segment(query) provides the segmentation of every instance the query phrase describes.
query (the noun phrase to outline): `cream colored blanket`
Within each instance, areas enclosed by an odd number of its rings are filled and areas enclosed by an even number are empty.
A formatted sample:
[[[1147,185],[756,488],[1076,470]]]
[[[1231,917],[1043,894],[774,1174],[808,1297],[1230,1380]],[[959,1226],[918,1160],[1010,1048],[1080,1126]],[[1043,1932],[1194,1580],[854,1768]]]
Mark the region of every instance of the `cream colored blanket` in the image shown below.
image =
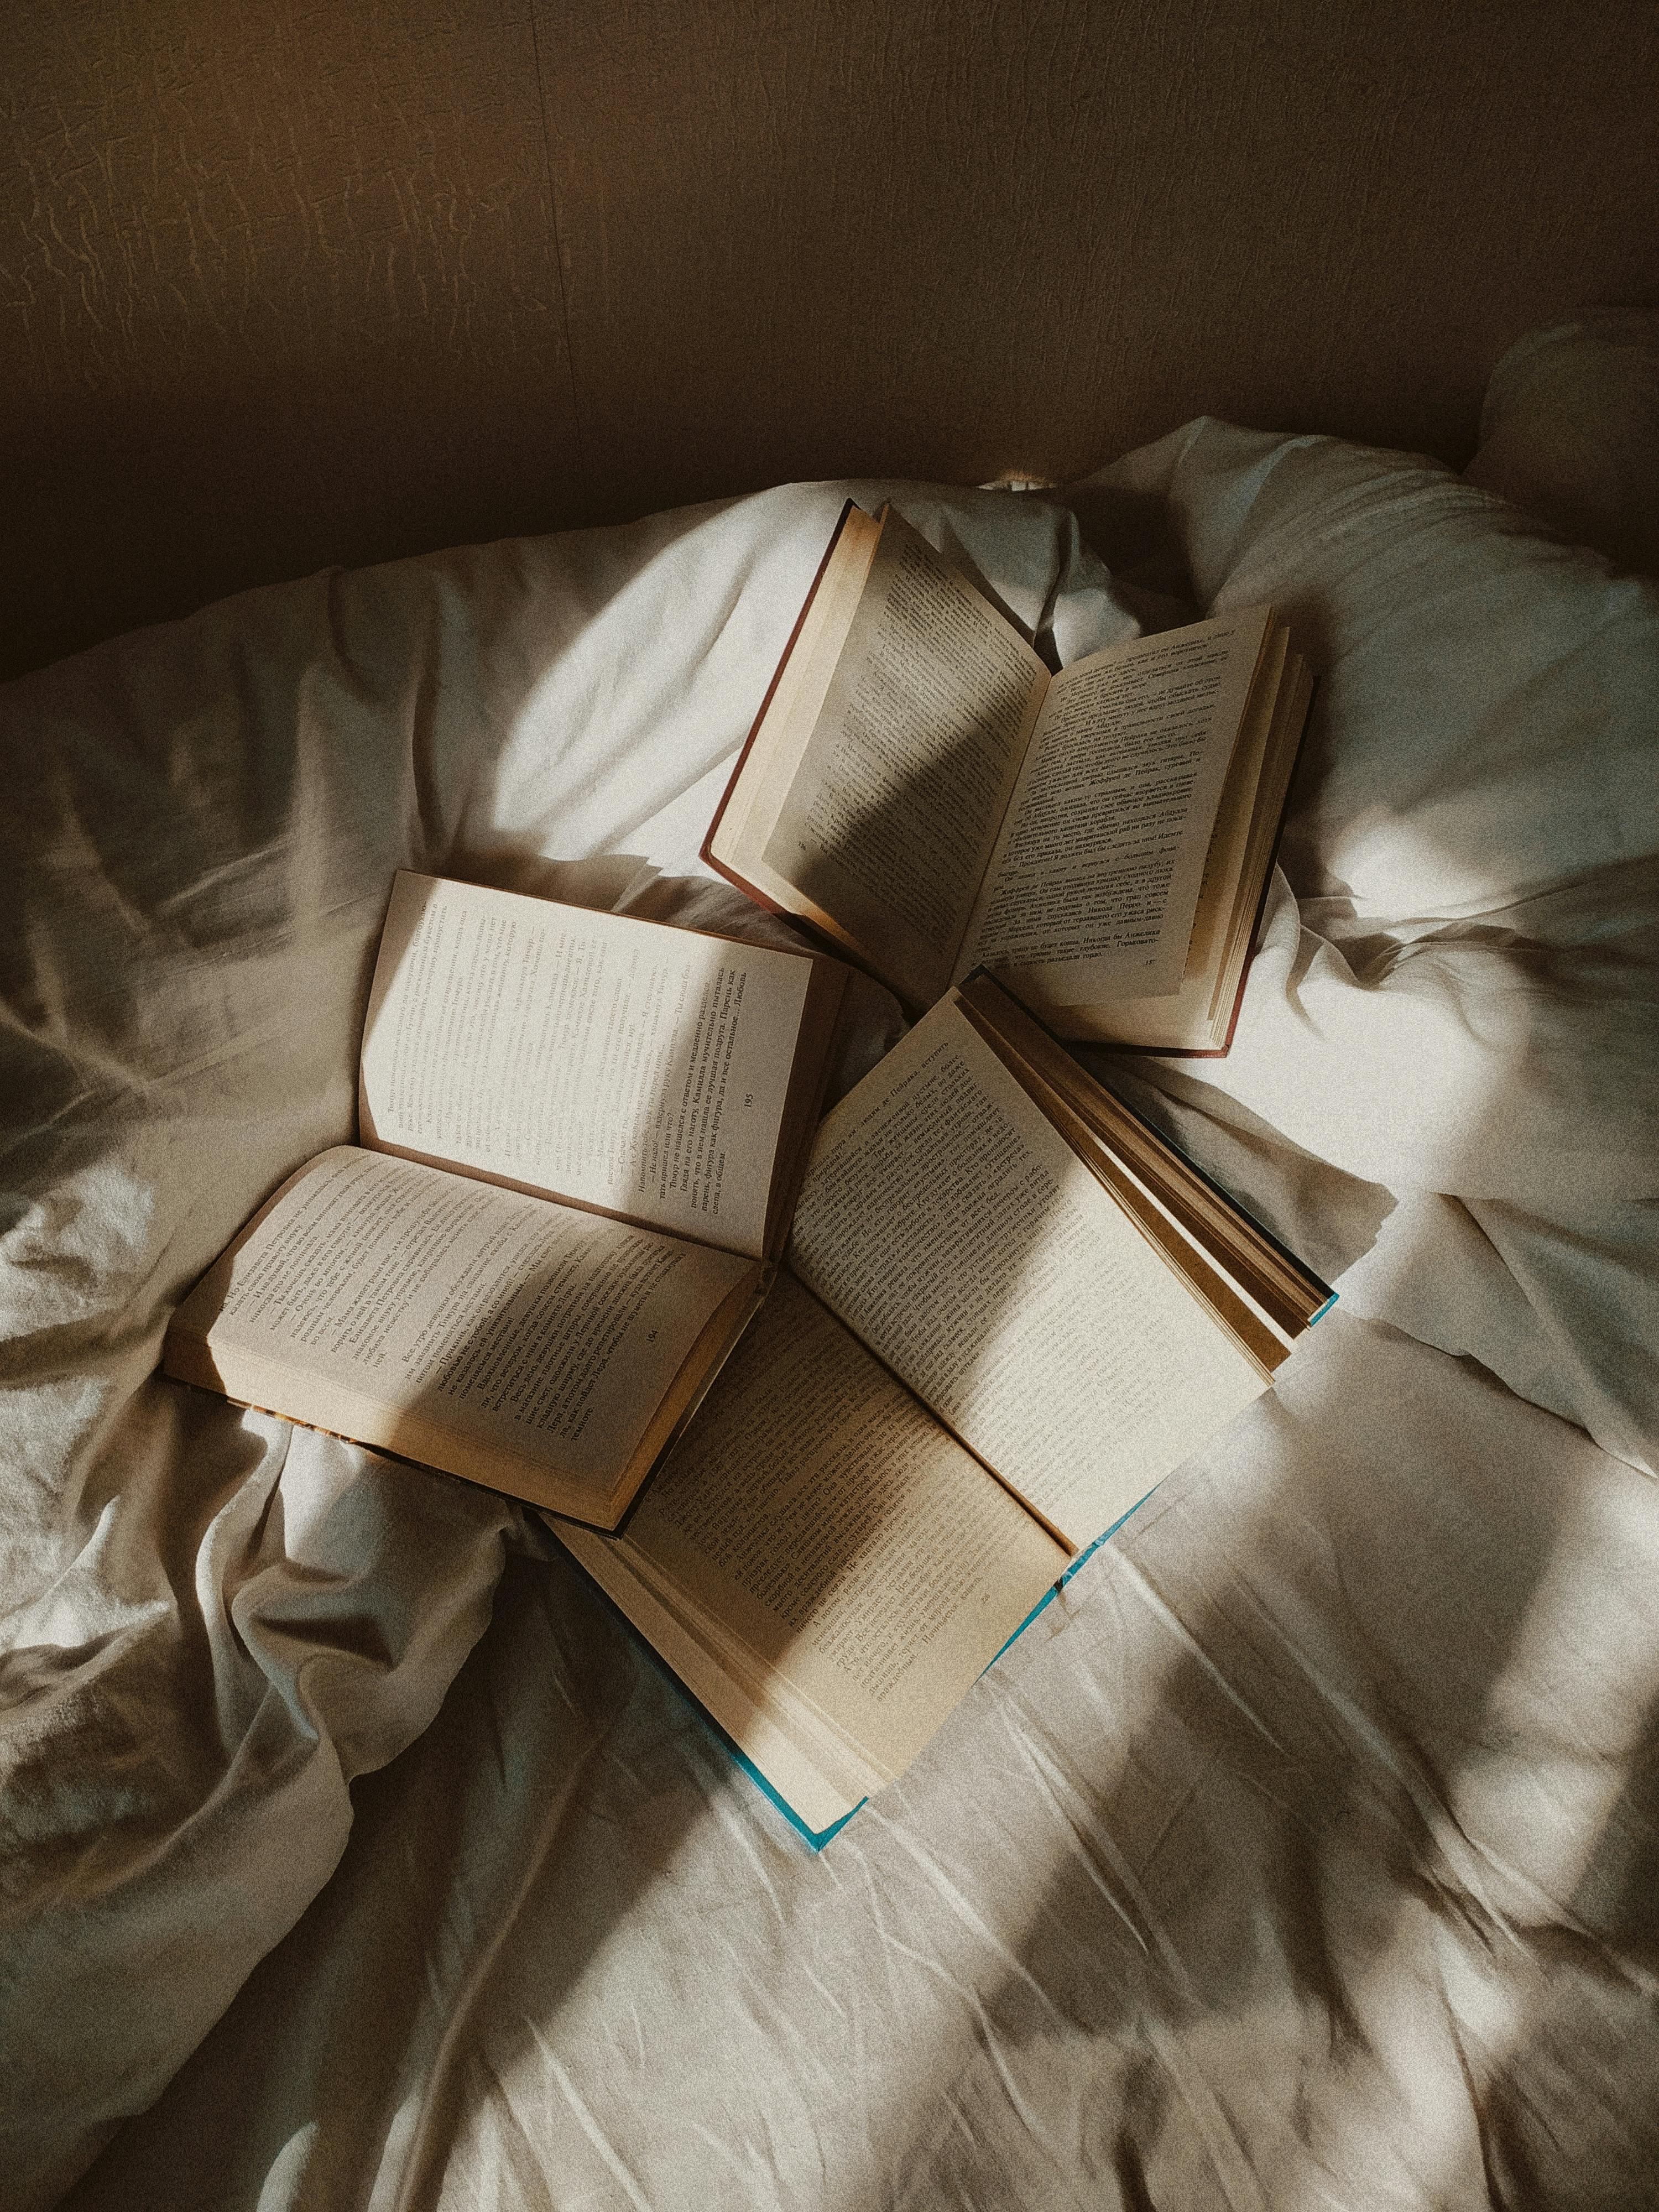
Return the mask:
[[[913,487],[802,487],[619,529],[499,545],[260,592],[95,651],[0,693],[4,1398],[0,1399],[0,2202],[8,2207],[531,2208],[1316,2207],[1633,2203],[1659,2171],[1659,1267],[1655,1266],[1656,599],[1488,495],[1410,459],[1198,423],[1104,474],[1063,503]],[[169,1308],[278,1177],[350,1131],[356,1033],[391,872],[401,865],[770,932],[691,858],[846,490],[893,496],[1066,659],[1196,605],[1278,604],[1324,678],[1236,1047],[1221,1063],[1119,1063],[1125,1086],[1343,1291],[1272,1395],[1164,1486],[980,1685],[915,1768],[815,1858],[527,1516],[493,1498],[156,1378]],[[869,986],[843,1081],[897,1032],[893,1005]]]

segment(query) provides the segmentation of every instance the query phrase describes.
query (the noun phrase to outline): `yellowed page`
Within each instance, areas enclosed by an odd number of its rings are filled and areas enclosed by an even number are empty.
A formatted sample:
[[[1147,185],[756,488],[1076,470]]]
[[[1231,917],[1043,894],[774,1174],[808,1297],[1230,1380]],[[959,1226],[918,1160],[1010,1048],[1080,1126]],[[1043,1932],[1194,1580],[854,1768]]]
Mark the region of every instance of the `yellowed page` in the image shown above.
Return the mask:
[[[814,730],[763,855],[767,867],[824,915],[906,998],[926,1005],[945,988],[1049,678],[1046,667],[1018,633],[897,514],[890,510],[866,584]]]
[[[1206,1012],[1224,958],[1228,932],[1232,925],[1255,813],[1255,804],[1274,723],[1274,710],[1289,653],[1289,633],[1282,625],[1270,625],[1239,736],[1233,748],[1205,857],[1182,981],[1204,984]]]
[[[1240,785],[1239,805],[1232,819],[1219,823],[1206,869],[1185,975],[1177,992],[1158,998],[1120,998],[1086,1007],[1049,1006],[1021,978],[1022,994],[1047,1023],[1067,1039],[1124,1042],[1151,1049],[1213,1049],[1224,1045],[1255,933],[1311,693],[1311,678],[1300,655],[1285,651],[1265,737]]]
[[[662,1590],[680,1592],[750,1657],[727,1669],[763,1707],[769,1679],[787,1686],[798,1722],[803,1706],[888,1775],[901,1772],[1066,1567],[1066,1553],[821,1305],[784,1274],[615,1544]],[[781,1703],[774,1720],[790,1724]]]
[[[832,552],[782,667],[749,752],[710,842],[710,857],[751,878],[763,895],[787,896],[788,886],[769,883],[762,854],[777,820],[823,706],[882,533],[882,523],[854,505],[847,513]]]
[[[1302,1334],[1330,1299],[1331,1289],[1112,1093],[1086,1073],[994,977],[981,974],[952,993],[952,999],[1068,1139],[1087,1147],[1092,1161],[1110,1162],[1113,1180],[1125,1175],[1179,1224],[1181,1232],[1269,1322],[1273,1334],[1286,1345]]]
[[[607,1500],[701,1334],[724,1303],[760,1270],[737,1256],[410,1162],[349,1146],[324,1152],[297,1174],[190,1296],[168,1334],[167,1370],[313,1425],[336,1430],[487,1481],[499,1454],[549,1470],[573,1491],[562,1510]]]
[[[1207,851],[1271,614],[1264,606],[1102,651],[1063,671],[1052,682],[952,975],[988,965],[1047,1004],[1073,1005],[1176,991],[1186,964]]]
[[[1267,1386],[1259,1369],[1224,1335],[1185,1282],[1066,1144],[957,1006],[942,1001],[825,1120],[798,1206],[790,1258],[793,1270],[1070,1545],[1091,1542]]]
[[[360,1121],[365,1144],[500,1178],[756,1256],[763,1252],[773,1170],[811,970],[807,957],[460,883],[400,872],[394,885],[369,1006],[361,1063]]]

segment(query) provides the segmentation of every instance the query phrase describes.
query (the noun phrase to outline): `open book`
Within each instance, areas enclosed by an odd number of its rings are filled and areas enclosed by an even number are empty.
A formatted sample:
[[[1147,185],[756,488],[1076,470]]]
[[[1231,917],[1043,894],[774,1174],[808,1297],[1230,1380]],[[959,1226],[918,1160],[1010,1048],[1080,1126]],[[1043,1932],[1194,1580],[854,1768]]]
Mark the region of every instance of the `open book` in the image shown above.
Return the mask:
[[[817,1843],[906,1765],[1085,1547],[1121,1520],[1163,1477],[1254,1400],[1332,1293],[1153,1132],[1083,1072],[992,978],[980,975],[944,999],[825,1120],[800,1196],[787,1273],[620,1534],[553,1523],[562,1541],[694,1693],[796,1823]]]
[[[1103,650],[1053,675],[1018,630],[890,507],[874,520],[849,502],[705,842],[703,859],[763,902],[808,923],[921,1009],[981,965],[994,970],[1060,1035],[1165,1051],[1220,1053],[1229,1043],[1312,686],[1308,670],[1269,608],[1259,607]]]
[[[167,1373],[255,1406],[441,1468],[602,1527],[613,1528],[755,1312],[781,1251],[822,1100],[846,970],[836,963],[473,885],[401,872],[395,880],[372,988],[359,1068],[360,1146],[333,1147],[303,1166],[264,1206],[175,1314],[163,1352]]]

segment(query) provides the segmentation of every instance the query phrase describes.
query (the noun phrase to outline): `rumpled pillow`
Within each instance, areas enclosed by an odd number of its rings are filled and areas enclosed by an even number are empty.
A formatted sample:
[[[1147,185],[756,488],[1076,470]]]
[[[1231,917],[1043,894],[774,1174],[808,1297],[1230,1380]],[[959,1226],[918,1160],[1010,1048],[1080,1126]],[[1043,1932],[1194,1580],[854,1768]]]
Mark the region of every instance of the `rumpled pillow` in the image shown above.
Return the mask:
[[[1464,472],[1464,480],[1502,495],[1570,541],[1594,546],[1619,563],[1651,575],[1659,572],[1659,312],[1602,310],[1524,335],[1508,349],[1492,373],[1481,413],[1480,448]]]
[[[1198,604],[1222,610],[1269,599],[1288,618],[1320,681],[1259,950],[1227,1060],[1137,1070],[1143,1101],[1340,1280],[1346,1304],[1482,1361],[1522,1395],[1578,1421],[1605,1447],[1651,1470],[1659,1430],[1659,1298],[1654,1260],[1659,1176],[1659,1035],[1655,1026],[1659,878],[1655,721],[1659,714],[1659,600],[1654,588],[1435,464],[1324,439],[1273,437],[1201,421],[1103,471],[1070,495],[1106,545],[1138,510],[1163,534],[1152,559],[1183,567]]]

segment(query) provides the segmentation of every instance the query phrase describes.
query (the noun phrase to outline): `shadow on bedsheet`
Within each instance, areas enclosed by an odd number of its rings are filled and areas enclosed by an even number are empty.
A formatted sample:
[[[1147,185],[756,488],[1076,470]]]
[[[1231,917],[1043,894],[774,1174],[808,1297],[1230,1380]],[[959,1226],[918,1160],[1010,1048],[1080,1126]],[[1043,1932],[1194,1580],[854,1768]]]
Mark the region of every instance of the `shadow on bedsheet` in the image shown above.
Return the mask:
[[[1659,2203],[1659,1503],[1651,1480],[1462,1355],[1339,1313],[1284,1376],[1253,1449],[1248,1416],[1225,1458],[1203,1454],[1078,1579],[1079,1650],[1064,1642],[1009,1659],[999,1776],[1048,1802],[1050,1821],[999,1813],[988,1850],[940,1854],[941,1878],[981,1899],[1018,1893],[1022,1865],[1045,1863],[1045,1876],[968,2021],[896,2091],[885,2203],[1102,2203],[1321,2212],[1331,2203],[1628,2209]],[[1576,1348],[1556,1285],[1528,1279],[1507,1252],[1516,1310],[1558,1331],[1562,1369],[1536,1371],[1546,1400],[1577,1365],[1582,1419],[1618,1429],[1591,1302],[1578,1310]],[[1501,1160],[1516,1139],[1509,1100],[1469,1102],[1468,1155]],[[1436,1273],[1449,1258],[1418,1212],[1394,1240],[1392,1279]],[[1564,1198],[1560,1234],[1590,1267],[1596,1230]],[[1272,1135],[1226,1101],[1217,1135],[1247,1140]],[[1514,948],[1513,933],[1464,931],[1461,940]],[[1472,1297],[1467,1342],[1495,1324]]]
[[[1659,2201],[1659,1502],[1632,1425],[1650,1352],[1618,1267],[1652,1267],[1616,1176],[1639,1152],[1629,1124],[1607,1131],[1609,1173],[1589,1202],[1571,1056],[1520,1021],[1510,1063],[1556,1085],[1561,1156],[1536,1163],[1561,1194],[1534,1201],[1573,1262],[1552,1278],[1517,1228],[1529,1205],[1419,1199],[1389,1229],[1387,1279],[1411,1313],[1505,1354],[1512,1382],[1377,1319],[1324,1325],[1224,1457],[1205,1454],[1083,1571],[1075,1600],[1083,1647],[1012,1655],[998,1768],[1012,1790],[1046,1800],[1050,1818],[1000,1813],[982,1852],[939,1853],[945,1880],[981,1901],[1019,1893],[1023,1867],[1045,1868],[973,2010],[894,2094],[885,2203],[1201,2207],[1506,2206],[1620,2212]],[[1459,946],[1508,958],[1494,979],[1514,1002],[1572,989],[1568,960],[1510,928],[1459,927]],[[1245,1200],[1266,1131],[1230,1098],[1215,1106],[1217,1149],[1194,1148]],[[1519,1140],[1514,1103],[1498,1085],[1466,1103],[1464,1157],[1504,1164]],[[1175,1073],[1153,1116],[1192,1133],[1202,1088]],[[1297,1162],[1287,1155],[1273,1224],[1296,1244]],[[1597,952],[1586,957],[1587,990],[1626,988]],[[1603,1452],[1549,1404],[1614,1441]],[[1492,1276],[1502,1275],[1512,1312],[1496,1313]]]
[[[513,1559],[497,1589],[494,1616],[416,1752],[354,1784],[354,1836],[337,1871],[292,1934],[255,1969],[228,2014],[154,2110],[132,2122],[66,2202],[76,2207],[152,2204],[180,2212],[292,2200],[341,2206],[367,2203],[385,2166],[398,2170],[404,2202],[434,2202],[450,2143],[479,2100],[499,2097],[518,2040],[556,2034],[561,1993],[578,1984],[672,1858],[679,1822],[695,1815],[683,1796],[653,1802],[654,1848],[638,1850],[640,1801],[654,1799],[639,1708],[655,1696],[665,1738],[699,1726],[654,1675],[571,1563],[557,1554]],[[225,2089],[234,2081],[236,2125],[223,2125]],[[520,1970],[533,1948],[533,1984]]]
[[[1046,1875],[951,2050],[895,2087],[884,2203],[1199,2207],[1504,2206],[1626,2212],[1659,2203],[1659,1508],[1651,1480],[1485,1370],[1376,1322],[1322,1333],[1279,1395],[1316,1453],[1259,1450],[1182,1477],[1079,1577],[1073,1636],[1011,1661],[1000,1766],[1012,1786],[1050,1803]],[[1581,1362],[1583,1405],[1607,1413],[1594,1300],[1571,1313],[1506,1252],[1517,1308],[1535,1303],[1565,1366]],[[1010,1809],[997,1845],[939,1856],[981,1901],[1012,1893],[1042,1824]],[[1502,1160],[1517,1139],[1509,1100],[1498,1091],[1467,1101],[1468,1156]],[[1550,974],[1550,947],[1469,925],[1451,933]],[[1395,1280],[1443,1266],[1444,1246],[1408,1233],[1391,1258]],[[1585,1283],[1600,1259],[1595,1227],[1565,1205],[1559,1219]],[[1299,780],[1304,805],[1321,791],[1316,759]],[[1221,1129],[1261,1133],[1228,1102]],[[1475,1299],[1468,1342],[1493,1322]],[[829,2192],[836,2212],[855,2212],[856,2194]],[[1089,1695],[1074,1680],[1099,1651]],[[1628,1327],[1613,1344],[1642,1358]]]
[[[1419,1346],[1370,1341],[1302,1380],[1294,1414],[1351,1442],[1234,1493],[1207,1476],[1100,1565],[1079,1605],[1105,1614],[1115,1658],[1138,1654],[1142,1679],[1109,1668],[1106,1711],[1063,1682],[1064,1641],[1015,1676],[1006,1771],[1050,1800],[1046,1876],[976,2023],[892,2129],[895,2203],[968,2203],[994,2172],[1005,2203],[1072,2203],[1056,2170],[1103,2203],[1320,2210],[1332,2203],[1620,2208],[1650,2203],[1659,2156],[1655,1897],[1659,1892],[1659,1659],[1642,1589],[1659,1560],[1654,1500],[1639,1476],[1607,1467],[1488,1381],[1437,1397]],[[1640,1537],[1622,1577],[1607,1546]],[[995,1854],[975,1893],[996,1894]],[[1103,1721],[1127,1739],[1088,1741]]]
[[[564,1560],[512,1562],[491,1624],[416,1751],[353,1786],[357,1825],[338,1873],[149,2115],[132,2124],[68,2202],[74,2206],[358,2205],[376,2191],[412,2209],[482,2189],[504,2208],[577,2197],[625,2205],[810,2203],[822,2212],[952,2203],[1318,2207],[1339,2203],[1636,2204],[1659,2158],[1638,2116],[1657,2109],[1652,1989],[1659,1679],[1632,1588],[1606,1601],[1615,1558],[1659,1559],[1653,1502],[1631,1476],[1474,1368],[1390,1332],[1328,1326],[1243,1443],[1173,1484],[1073,1585],[1067,1632],[1010,1655],[904,1784],[811,1863]],[[857,2111],[823,2094],[846,2167],[785,2138],[801,2103],[763,2078],[738,2081],[720,2038],[726,1977],[763,1973],[837,1911],[851,1933],[830,2008],[882,2041],[882,1984],[908,1948],[946,1992],[937,2037],[896,2038],[856,2079]],[[665,1969],[701,2034],[689,2051],[635,1997],[629,1946],[660,1947],[682,1889],[704,1924]],[[659,2044],[681,2069],[682,2165],[641,2164],[617,2117],[665,2092]],[[939,1935],[939,1897],[970,1898],[994,1942]],[[1378,1212],[1361,1193],[1329,1270],[1363,1252]],[[749,2178],[696,2145],[704,2124],[734,2130]],[[965,1776],[957,1762],[970,1727],[995,1748]],[[694,1844],[729,1882],[732,1936]]]
[[[242,2055],[244,2128],[216,2147],[246,2178],[257,2154],[279,2176],[336,2157],[416,2156],[408,2131],[473,2096],[477,2068],[464,2060],[471,2005],[498,1970],[501,1942],[563,1861],[562,1814],[580,1800],[586,1899],[563,1972],[573,1984],[672,1856],[678,1838],[734,1779],[729,1760],[626,1641],[563,1559],[508,1571],[493,1630],[459,1676],[416,1764],[354,1783],[358,1827],[340,1869],[292,1935],[276,1945],[153,2113],[132,2124],[76,2196],[136,2202],[135,2168],[226,2058]],[[501,787],[502,745],[547,671],[526,663],[519,693],[500,685],[481,700],[434,592],[435,658],[411,684],[364,655],[361,596],[393,590],[395,574],[296,586],[289,616],[323,623],[318,658],[286,752],[275,740],[290,702],[266,696],[256,648],[233,650],[226,698],[176,712],[200,763],[169,763],[169,783],[226,795],[226,817],[191,822],[204,855],[246,848],[281,871],[306,805],[326,830],[296,915],[283,907],[292,881],[246,883],[222,912],[213,884],[180,895],[155,867],[132,904],[161,897],[191,949],[221,939],[241,969],[214,977],[217,1048],[197,1029],[174,1107],[206,1073],[213,1115],[199,1158],[233,1160],[239,1173],[164,1194],[155,1231],[181,1291],[281,1176],[313,1152],[349,1137],[350,1069],[371,958],[379,889],[396,865],[413,865],[688,921],[787,936],[725,888],[648,879],[616,857],[557,863],[499,827],[524,801]],[[623,1790],[614,1817],[632,1850],[610,1852],[585,1787],[602,1754],[606,1708],[660,1713],[672,1787]],[[529,1609],[569,1661],[569,1681],[546,1680],[546,1709],[491,1703],[488,1670],[512,1644]],[[149,2017],[158,2048],[207,2028],[234,1990],[209,1975],[159,1991]],[[217,2203],[236,2192],[209,2153],[196,2180],[176,2154],[151,2176],[161,2201]],[[382,2113],[385,2127],[307,2149],[322,2108],[343,2093],[356,2114]],[[434,2082],[411,2065],[396,2027],[437,2021]],[[591,632],[609,617],[619,662],[627,657],[616,613],[635,576],[563,649],[605,660]],[[264,2024],[297,2002],[306,2025],[283,2041],[282,2069],[265,2071]],[[179,638],[180,681],[210,688],[225,672]],[[360,1816],[406,1784],[425,1795],[388,1825]],[[180,849],[176,808],[147,827],[152,855]],[[240,748],[257,756],[270,739],[270,757],[240,787],[223,772]],[[111,1002],[109,960],[100,975],[94,932],[82,948],[90,990]],[[556,1992],[544,1984],[522,2017],[532,2044]],[[327,1934],[342,1915],[361,1940],[348,1962]],[[239,1936],[241,1958],[259,1938],[261,1897]],[[212,2092],[191,2142],[215,2145]],[[271,928],[236,939],[264,896]],[[252,1052],[238,1024],[271,1008]],[[142,1066],[133,1087],[179,1078],[177,1069]],[[694,516],[672,527],[651,559],[699,526]],[[143,808],[127,800],[127,834],[146,840]],[[294,1674],[306,1664],[304,1621],[295,1622]],[[323,1973],[293,1972],[322,1942]],[[298,1097],[303,1113],[272,1113],[270,1101]],[[466,1895],[445,1887],[454,1867],[464,1870]],[[189,1235],[167,1214],[167,1198],[178,1199]],[[356,708],[370,712],[372,732],[352,726]],[[369,2020],[392,2027],[383,2041],[364,2030]],[[114,1141],[131,1146],[130,1114]],[[685,1759],[700,1779],[685,1794]]]
[[[1208,1457],[1078,1577],[1065,1632],[1006,1658],[901,1787],[811,1863],[567,1561],[515,1559],[500,1584],[494,1621],[416,1749],[353,1787],[357,1825],[337,1874],[150,2115],[132,2124],[69,2202],[76,2209],[364,2204],[391,2184],[411,2209],[483,2196],[505,2212],[584,2191],[598,2203],[870,2206],[1235,2205],[1639,2206],[1659,2153],[1653,1896],[1659,1891],[1659,1710],[1646,1603],[1659,1542],[1649,1488],[1475,1370],[1382,1330],[1350,1329],[1261,1413],[1269,1437]],[[840,2008],[816,2021],[858,2098],[812,2119],[843,2154],[813,2181],[788,2169],[787,2126],[803,2094],[721,2057],[746,1983],[786,2040],[808,1973]],[[939,2002],[933,2034],[883,2038],[893,1972],[910,1954]],[[675,2165],[643,2159],[625,2113],[658,2098],[677,2116]],[[699,2127],[748,2149],[745,2184],[698,2143]],[[981,1915],[991,1942],[965,1938],[950,1896]]]
[[[0,812],[0,996],[4,1011],[3,1178],[6,1485],[0,1599],[8,1638],[51,1653],[55,1698],[31,1661],[29,1705],[5,1712],[6,2061],[0,2201],[35,2203],[88,2158],[120,2116],[151,2101],[330,1874],[350,1819],[344,1782],[417,1735],[436,1705],[432,1677],[473,1640],[456,1613],[490,1582],[468,1543],[495,1541],[500,1503],[374,1461],[361,1480],[314,1437],[289,1455],[233,1407],[153,1376],[168,1310],[264,1197],[303,1160],[354,1135],[356,1054],[387,887],[400,865],[489,876],[511,860],[511,841],[493,834],[502,751],[553,658],[574,652],[595,625],[546,549],[506,547],[294,585],[124,641],[4,689],[0,736],[9,803]],[[691,516],[638,549],[643,564],[699,526]],[[234,1615],[256,1579],[270,1618]],[[396,1526],[398,1482],[427,1501]],[[539,752],[534,764],[556,797],[562,763]],[[372,1650],[337,1648],[357,1626],[382,1635]],[[572,894],[607,898],[590,876]],[[567,634],[545,636],[550,604]]]

